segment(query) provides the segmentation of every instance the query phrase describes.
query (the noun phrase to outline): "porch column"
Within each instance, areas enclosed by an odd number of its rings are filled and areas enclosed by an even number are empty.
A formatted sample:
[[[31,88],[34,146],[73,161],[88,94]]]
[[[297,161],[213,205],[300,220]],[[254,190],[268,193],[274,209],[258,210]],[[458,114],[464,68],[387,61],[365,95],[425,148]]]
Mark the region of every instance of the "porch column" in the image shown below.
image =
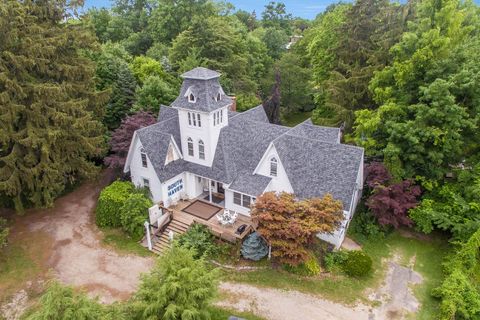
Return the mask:
[[[209,197],[209,202],[212,203],[212,192],[211,179],[208,180]]]
[[[146,235],[148,248],[151,252],[152,250],[152,244],[150,230],[150,225],[148,221],[145,221],[144,225],[146,230]]]

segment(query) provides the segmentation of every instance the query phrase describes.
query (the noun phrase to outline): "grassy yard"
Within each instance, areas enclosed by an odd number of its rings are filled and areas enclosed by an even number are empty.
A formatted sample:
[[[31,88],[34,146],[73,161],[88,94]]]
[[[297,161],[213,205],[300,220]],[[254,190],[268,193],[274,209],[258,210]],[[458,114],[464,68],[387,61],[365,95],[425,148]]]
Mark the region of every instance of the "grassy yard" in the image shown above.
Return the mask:
[[[117,252],[125,254],[133,254],[145,257],[146,256],[152,256],[153,254],[147,249],[142,246],[136,241],[131,238],[120,229],[108,228],[101,228],[104,235],[103,243],[115,249]]]
[[[308,278],[291,274],[282,270],[263,269],[246,272],[230,271],[224,270],[222,274],[224,280],[244,282],[259,286],[296,290],[308,293],[317,294],[330,300],[347,304],[352,304],[359,301],[368,304],[376,304],[368,300],[366,292],[368,288],[375,289],[380,285],[385,276],[386,268],[385,260],[395,253],[402,257],[401,263],[407,265],[414,259],[414,270],[420,273],[424,279],[423,283],[414,287],[414,293],[422,305],[417,317],[419,319],[432,319],[438,306],[438,302],[430,296],[431,289],[437,286],[442,281],[442,270],[441,263],[449,248],[446,240],[436,237],[426,240],[421,240],[403,236],[397,232],[395,232],[386,236],[384,240],[366,241],[363,245],[363,250],[372,257],[374,273],[368,277],[360,279],[351,278],[338,273],[332,274],[325,273],[317,277]]]
[[[306,120],[310,117],[311,117],[311,112],[296,112],[298,113],[293,113],[282,116],[282,124],[286,126],[292,127]]]

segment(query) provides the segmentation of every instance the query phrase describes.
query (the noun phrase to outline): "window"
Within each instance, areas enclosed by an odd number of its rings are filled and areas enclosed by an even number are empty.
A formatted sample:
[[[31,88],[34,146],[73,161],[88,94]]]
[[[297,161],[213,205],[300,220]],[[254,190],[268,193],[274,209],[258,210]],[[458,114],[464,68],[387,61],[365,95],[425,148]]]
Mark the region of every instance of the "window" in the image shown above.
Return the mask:
[[[202,178],[201,177],[197,177],[198,184],[199,183],[203,182],[202,181]]]
[[[223,109],[221,109],[220,112],[220,123],[223,123]]]
[[[192,124],[191,119],[191,114],[192,113],[188,112],[188,123],[191,127]]]
[[[196,128],[197,125],[195,113],[192,113],[193,122],[193,126],[195,126]]]
[[[247,195],[234,192],[234,198],[233,200],[234,204],[245,207],[246,208],[250,208],[251,203],[256,199]]]
[[[216,101],[220,101],[221,99],[221,93],[218,93],[216,99]]]
[[[201,115],[199,114],[197,114],[198,123],[198,127],[201,127]]]
[[[188,125],[191,126],[198,127],[196,126],[201,127],[201,116],[199,113],[189,112],[188,113]]]
[[[193,157],[194,156],[193,141],[191,138],[188,138],[187,141],[188,155]]]
[[[141,156],[142,166],[145,168],[149,167],[148,166],[147,157],[145,152],[143,148],[139,151],[141,152]]]
[[[205,151],[204,144],[202,140],[201,139],[198,143],[199,153],[199,158],[201,159],[205,159]]]
[[[145,178],[143,178],[143,187],[150,188],[149,180]]]
[[[251,197],[246,195],[242,195],[242,203],[243,201],[242,205],[247,208],[250,207],[251,201]]]
[[[240,193],[234,192],[234,198],[233,200],[234,204],[242,206],[240,205],[242,205],[241,202],[242,198],[241,200],[241,195]]]
[[[195,95],[194,97],[193,93],[190,93],[188,97],[188,101],[194,103],[195,101]]]
[[[277,164],[278,166],[277,160],[274,156],[270,161],[270,175],[274,177],[278,176],[277,175]]]

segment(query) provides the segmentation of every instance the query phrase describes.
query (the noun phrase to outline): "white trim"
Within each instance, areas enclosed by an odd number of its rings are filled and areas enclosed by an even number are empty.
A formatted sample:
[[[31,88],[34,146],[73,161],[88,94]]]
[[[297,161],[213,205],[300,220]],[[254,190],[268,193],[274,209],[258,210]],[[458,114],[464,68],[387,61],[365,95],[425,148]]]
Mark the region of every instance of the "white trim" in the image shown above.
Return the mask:
[[[137,132],[135,131],[132,137],[132,139],[129,148],[126,161],[124,167],[123,172],[126,173],[130,171],[130,163],[133,156],[133,145],[134,145],[137,138]],[[142,146],[143,148],[143,145]]]
[[[262,157],[255,168],[253,174],[257,174],[258,170],[259,170],[261,165],[264,161],[266,159],[267,155],[272,147],[273,146],[273,142],[270,142],[269,146],[267,148],[264,153]]]

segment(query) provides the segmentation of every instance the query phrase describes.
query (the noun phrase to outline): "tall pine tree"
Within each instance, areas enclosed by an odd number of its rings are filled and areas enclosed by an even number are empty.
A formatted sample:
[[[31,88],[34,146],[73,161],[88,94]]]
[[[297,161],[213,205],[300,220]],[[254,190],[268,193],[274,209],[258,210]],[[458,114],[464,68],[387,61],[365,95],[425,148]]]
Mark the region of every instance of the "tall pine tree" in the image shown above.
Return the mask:
[[[25,205],[48,206],[64,190],[65,186],[80,177],[88,176],[94,173],[95,166],[91,159],[102,154],[104,148],[103,127],[100,121],[104,102],[106,97],[101,93],[96,92],[93,80],[94,66],[90,60],[82,55],[82,50],[94,49],[94,39],[78,24],[67,20],[67,8],[65,0],[27,0],[23,1],[5,0],[0,3],[0,194],[13,200],[15,208],[20,212]]]

